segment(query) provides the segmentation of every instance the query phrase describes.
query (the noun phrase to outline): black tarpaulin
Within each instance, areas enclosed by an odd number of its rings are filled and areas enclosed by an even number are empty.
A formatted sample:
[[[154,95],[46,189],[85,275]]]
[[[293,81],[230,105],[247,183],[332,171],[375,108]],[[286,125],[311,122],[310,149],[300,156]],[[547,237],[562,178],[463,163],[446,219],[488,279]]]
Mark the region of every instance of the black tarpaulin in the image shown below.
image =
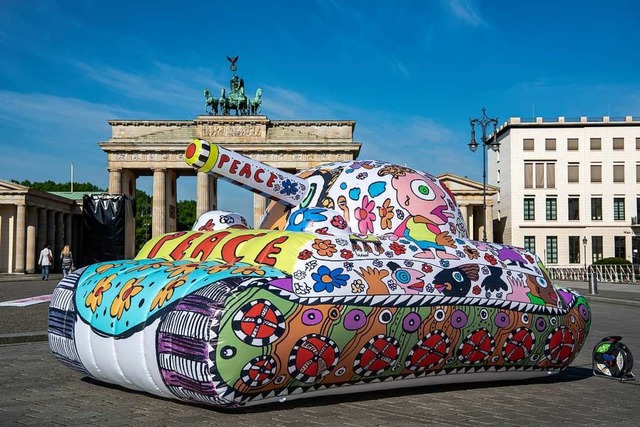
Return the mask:
[[[83,200],[82,261],[83,266],[99,262],[124,259],[125,237],[125,225],[133,220],[133,200],[123,195],[84,195]]]

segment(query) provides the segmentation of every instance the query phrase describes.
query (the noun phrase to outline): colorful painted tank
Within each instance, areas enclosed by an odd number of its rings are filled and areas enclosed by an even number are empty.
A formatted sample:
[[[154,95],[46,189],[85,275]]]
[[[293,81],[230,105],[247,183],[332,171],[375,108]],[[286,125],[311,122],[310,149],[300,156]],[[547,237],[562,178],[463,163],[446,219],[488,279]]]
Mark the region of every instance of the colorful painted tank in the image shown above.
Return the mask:
[[[320,395],[441,383],[530,378],[558,372],[570,364],[584,344],[591,321],[587,300],[572,290],[554,287],[538,257],[520,248],[468,240],[465,222],[451,193],[436,177],[405,167],[377,161],[355,161],[329,164],[291,175],[201,140],[195,140],[186,149],[185,160],[199,170],[220,176],[272,198],[261,228],[252,230],[240,214],[218,211],[203,214],[192,230],[165,234],[149,241],[134,260],[107,262],[80,269],[57,285],[50,308],[49,341],[53,353],[64,363],[99,380],[166,397],[227,407],[234,407]]]

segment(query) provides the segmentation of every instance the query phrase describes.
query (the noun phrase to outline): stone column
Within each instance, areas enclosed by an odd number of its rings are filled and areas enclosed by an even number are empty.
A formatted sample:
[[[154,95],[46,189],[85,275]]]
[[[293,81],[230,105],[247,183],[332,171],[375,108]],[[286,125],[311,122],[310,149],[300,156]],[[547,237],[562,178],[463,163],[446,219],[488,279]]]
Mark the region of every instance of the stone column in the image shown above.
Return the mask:
[[[54,252],[55,242],[55,210],[47,210],[47,242],[50,246],[50,248],[53,254],[54,260],[55,264],[55,259],[56,253]],[[53,272],[54,266],[52,266],[50,271]]]
[[[63,212],[55,212],[55,246],[52,250],[54,257],[54,263],[59,270],[61,266],[60,254],[64,246],[64,241],[63,216]]]
[[[254,193],[254,209],[253,228],[257,228],[261,225],[262,218],[265,212],[267,203],[267,199],[263,196]]]
[[[29,207],[28,210],[27,221],[26,244],[26,273],[30,274],[35,273],[37,246],[36,239],[37,233],[38,211],[36,207]]]
[[[121,170],[121,188],[122,194],[126,195],[135,199],[136,195],[136,175],[133,170],[126,169]]]
[[[15,246],[16,250],[15,261],[15,273],[25,273],[25,254],[26,232],[26,207],[24,203],[17,205],[16,225]]]
[[[47,239],[47,229],[46,208],[37,208],[38,215],[37,228],[37,240],[36,255],[39,255],[40,250],[42,250]]]
[[[218,179],[213,176],[209,175],[209,210],[218,210],[217,195],[217,187]]]
[[[168,214],[166,218],[166,228],[165,232],[174,232],[177,228],[177,172],[171,169],[166,171],[165,184],[166,184],[165,195],[166,205],[165,210]]]
[[[459,204],[459,206],[462,218],[469,233],[470,234],[469,224],[468,220],[468,216],[467,205],[465,204]]]
[[[72,241],[72,214],[64,214],[64,243],[70,245],[70,246],[73,252]]]
[[[473,240],[479,240],[475,235],[474,231],[475,223],[475,207],[474,205],[470,205],[470,210],[468,207],[468,211],[469,209],[467,220],[468,218],[468,224],[469,238]]]
[[[197,181],[196,204],[196,218],[200,217],[204,213],[211,210],[211,202],[210,197],[211,193],[210,188],[210,175],[206,173],[198,171],[197,174]]]
[[[487,236],[487,240],[488,242],[492,242],[494,241],[493,230],[493,205],[488,205],[487,208],[487,217],[486,224],[487,230],[486,232]]]
[[[109,194],[122,194],[122,184],[121,169],[109,169]]]
[[[153,198],[152,221],[152,238],[165,233],[166,227],[166,199],[165,195],[166,185],[165,181],[166,169],[155,169],[153,177]]]

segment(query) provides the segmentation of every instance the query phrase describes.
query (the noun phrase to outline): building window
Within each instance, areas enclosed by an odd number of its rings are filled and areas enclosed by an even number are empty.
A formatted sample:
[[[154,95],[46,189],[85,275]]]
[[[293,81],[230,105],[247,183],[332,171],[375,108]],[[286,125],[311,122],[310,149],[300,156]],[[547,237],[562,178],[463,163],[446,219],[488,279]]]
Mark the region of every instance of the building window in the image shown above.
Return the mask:
[[[591,200],[591,219],[594,220],[602,220],[602,198],[600,197],[592,197]]]
[[[619,138],[613,138],[613,150],[624,150],[624,138],[623,138],[617,137]]]
[[[603,259],[603,240],[602,236],[592,236],[592,262],[595,262],[601,259]]]
[[[568,220],[579,220],[579,198],[575,197],[569,197],[568,200]]]
[[[546,188],[555,188],[555,163],[547,163],[546,166]]]
[[[524,179],[525,184],[525,188],[533,188],[533,164],[531,163],[525,163],[524,168],[524,172],[525,176]]]
[[[524,201],[524,220],[535,220],[535,198],[525,198]]]
[[[555,151],[556,149],[556,139],[552,138],[549,138],[545,139],[545,150],[548,151]]]
[[[640,163],[637,163],[636,166],[636,182],[639,183],[640,183]]]
[[[614,236],[614,255],[617,259],[618,258],[626,259],[626,240],[624,236]]]
[[[623,183],[624,181],[624,164],[614,164],[613,167],[613,181],[619,183]]]
[[[580,264],[580,236],[569,236],[569,264]]]
[[[534,139],[523,139],[523,151],[533,151],[534,149]]]
[[[547,198],[546,201],[546,220],[557,220],[557,199],[555,198]]]
[[[572,183],[576,183],[579,182],[579,164],[577,163],[569,163],[568,166],[568,182]]]
[[[636,140],[636,150],[640,150],[640,137],[637,137]]]
[[[524,236],[524,249],[532,253],[535,253],[535,236]]]
[[[557,236],[547,236],[546,241],[546,262],[549,264],[557,264],[558,260]]]
[[[591,164],[591,182],[594,183],[598,183],[602,182],[602,165],[600,164]]]
[[[616,197],[612,200],[614,200],[614,220],[624,220],[625,218],[625,198]]]
[[[543,162],[535,163],[528,162],[524,164],[524,174],[525,188],[533,188],[535,183],[535,188],[555,188],[555,163],[550,162],[548,163],[541,163]]]
[[[590,149],[593,150],[601,150],[601,138],[591,138],[590,141]]]
[[[567,141],[567,150],[572,151],[577,151],[579,148],[578,138],[568,138]]]

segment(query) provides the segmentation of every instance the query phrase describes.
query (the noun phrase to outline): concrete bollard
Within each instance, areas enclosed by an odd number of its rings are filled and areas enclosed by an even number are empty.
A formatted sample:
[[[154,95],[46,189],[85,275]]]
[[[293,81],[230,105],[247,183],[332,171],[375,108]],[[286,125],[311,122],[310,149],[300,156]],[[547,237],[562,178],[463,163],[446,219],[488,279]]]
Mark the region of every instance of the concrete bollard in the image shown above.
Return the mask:
[[[598,293],[597,288],[597,277],[595,271],[591,271],[589,278],[589,293],[592,294],[596,294]]]

